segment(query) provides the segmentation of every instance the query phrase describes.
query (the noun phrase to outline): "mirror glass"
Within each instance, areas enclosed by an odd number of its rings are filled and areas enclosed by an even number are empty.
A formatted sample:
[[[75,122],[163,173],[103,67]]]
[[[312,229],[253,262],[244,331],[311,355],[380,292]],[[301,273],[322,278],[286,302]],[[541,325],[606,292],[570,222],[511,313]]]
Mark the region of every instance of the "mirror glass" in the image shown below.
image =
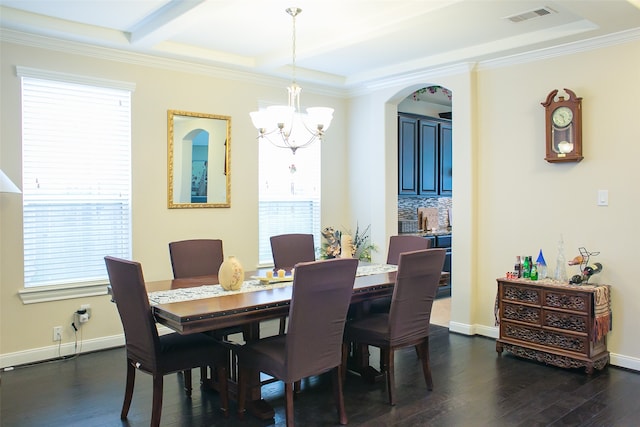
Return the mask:
[[[168,110],[168,208],[177,208],[230,207],[230,142],[231,118],[227,116],[172,110]]]

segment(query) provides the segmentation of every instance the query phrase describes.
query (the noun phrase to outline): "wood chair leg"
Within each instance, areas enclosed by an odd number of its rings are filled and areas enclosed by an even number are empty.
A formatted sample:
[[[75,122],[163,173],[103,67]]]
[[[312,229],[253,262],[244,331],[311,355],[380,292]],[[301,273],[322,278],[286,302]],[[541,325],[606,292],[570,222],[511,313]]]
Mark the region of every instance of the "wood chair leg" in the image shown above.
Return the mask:
[[[293,384],[289,383],[285,383],[285,402],[286,424],[287,427],[294,427],[294,421],[293,398]]]
[[[284,335],[286,330],[286,326],[287,318],[286,316],[280,318],[279,327],[279,335]]]
[[[242,420],[244,417],[247,390],[247,386],[248,376],[246,370],[242,368],[238,368],[238,377],[237,402],[237,412],[238,418]]]
[[[430,367],[429,350],[429,341],[428,336],[423,342],[420,347],[421,347],[421,357],[424,379],[425,377],[425,382],[429,391],[433,390],[433,381]]]
[[[387,364],[386,369],[386,373],[387,385],[389,400],[390,405],[395,405],[395,377],[394,354],[394,350],[388,347],[380,350],[386,353],[385,359]]]
[[[341,367],[337,367],[333,369],[332,376],[333,392],[339,419],[339,423],[342,425],[346,425],[348,422],[344,404],[343,385]]]
[[[220,401],[221,409],[226,419],[229,415],[229,403],[228,380],[228,372],[225,366],[216,366],[213,372],[216,372],[217,376],[218,386],[219,384],[218,392],[220,397]]]
[[[342,347],[342,353],[340,371],[340,373],[343,383],[346,379],[347,367],[349,348],[349,344],[345,342],[343,342]]]
[[[183,371],[184,381],[184,387],[185,393],[187,397],[191,397],[192,393],[192,372],[189,368],[189,370],[185,370]]]
[[[153,374],[153,387],[152,408],[151,427],[158,427],[160,423],[162,409],[163,391],[163,375],[159,374]]]
[[[124,400],[121,412],[121,418],[122,420],[126,419],[131,404],[135,382],[136,370],[131,360],[127,360],[127,366],[126,383]]]

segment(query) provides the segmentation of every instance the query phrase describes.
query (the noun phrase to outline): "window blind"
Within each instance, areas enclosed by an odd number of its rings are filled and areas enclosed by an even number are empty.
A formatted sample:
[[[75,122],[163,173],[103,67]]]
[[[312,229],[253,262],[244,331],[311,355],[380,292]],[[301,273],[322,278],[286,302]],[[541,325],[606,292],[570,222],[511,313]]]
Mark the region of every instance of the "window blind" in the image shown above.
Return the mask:
[[[298,233],[313,234],[316,248],[320,246],[320,217],[321,205],[320,201],[321,155],[320,142],[315,142],[309,146],[292,154],[290,150],[276,147],[263,140],[259,145],[259,265],[273,264],[270,242],[270,236],[289,233]]]
[[[109,255],[126,258],[131,257],[131,90],[32,77],[22,73],[23,183],[24,287],[71,284],[83,284],[108,280],[103,257]]]

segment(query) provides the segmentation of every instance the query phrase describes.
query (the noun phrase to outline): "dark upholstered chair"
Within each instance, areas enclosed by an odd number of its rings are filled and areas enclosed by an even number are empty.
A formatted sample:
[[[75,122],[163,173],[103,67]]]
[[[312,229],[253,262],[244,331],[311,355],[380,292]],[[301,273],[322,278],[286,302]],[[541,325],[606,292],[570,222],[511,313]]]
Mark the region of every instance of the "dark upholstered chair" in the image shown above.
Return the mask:
[[[348,322],[345,328],[345,347],[352,342],[363,345],[379,347],[383,368],[386,372],[387,386],[390,404],[395,405],[394,350],[414,345],[422,362],[423,373],[428,390],[432,390],[433,384],[429,360],[429,334],[431,310],[437,290],[445,256],[445,249],[428,249],[419,251],[401,253],[399,258],[398,269],[389,313],[372,313]]]
[[[315,261],[315,250],[313,236],[312,234],[284,234],[270,237],[270,240],[275,270],[282,269],[290,271],[298,262],[308,262]],[[284,334],[286,325],[286,317],[282,317],[280,320],[279,334]]]
[[[250,372],[263,372],[285,382],[286,426],[294,426],[293,397],[293,384],[304,378],[333,370],[334,395],[341,425],[348,423],[344,406],[342,390],[341,353],[344,326],[347,312],[353,292],[353,287],[358,263],[357,259],[331,259],[297,264],[293,285],[289,314],[290,321],[287,334],[263,338],[238,347],[236,352],[240,376],[238,403],[239,416],[243,415],[247,391],[247,378]]]
[[[275,270],[280,269],[291,270],[298,262],[309,262],[315,260],[315,250],[313,236],[312,234],[284,234],[270,237],[270,240]]]
[[[401,253],[427,249],[431,248],[431,240],[425,238],[420,236],[410,235],[396,235],[390,237],[388,249],[387,264],[398,265],[399,257]]]
[[[223,244],[221,240],[217,239],[195,239],[178,241],[169,243],[169,249],[174,278],[181,278],[211,275],[217,275],[221,264],[224,260],[223,251]]]
[[[387,264],[398,265],[399,257],[401,253],[427,249],[431,248],[431,240],[419,236],[411,235],[395,235],[390,237],[388,249]],[[389,311],[392,298],[386,297],[374,300],[370,303],[369,312],[384,313]]]
[[[111,257],[105,257],[105,261],[114,299],[123,325],[127,358],[127,375],[125,395],[120,419],[126,419],[132,399],[135,380],[135,371],[138,369],[153,376],[153,392],[151,426],[159,426],[161,416],[163,392],[163,375],[183,371],[186,395],[191,396],[191,368],[216,364],[219,374],[221,406],[226,416],[228,407],[227,388],[227,372],[225,368],[228,356],[228,350],[212,337],[202,334],[182,335],[175,333],[159,336],[148,298],[141,266],[139,263]]]

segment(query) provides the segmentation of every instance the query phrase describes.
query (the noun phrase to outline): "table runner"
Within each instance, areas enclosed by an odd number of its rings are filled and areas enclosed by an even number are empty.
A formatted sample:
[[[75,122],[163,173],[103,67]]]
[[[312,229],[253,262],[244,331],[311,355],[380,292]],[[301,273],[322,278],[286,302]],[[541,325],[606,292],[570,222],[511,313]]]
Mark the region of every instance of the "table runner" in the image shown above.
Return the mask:
[[[256,279],[243,281],[240,289],[233,291],[225,291],[219,284],[203,285],[198,287],[174,289],[170,290],[152,292],[148,294],[150,304],[153,305],[180,302],[235,294],[280,288],[292,285],[293,281],[285,282],[279,282],[264,284]],[[359,266],[356,273],[356,277],[397,271],[397,265],[379,264],[366,265]]]

